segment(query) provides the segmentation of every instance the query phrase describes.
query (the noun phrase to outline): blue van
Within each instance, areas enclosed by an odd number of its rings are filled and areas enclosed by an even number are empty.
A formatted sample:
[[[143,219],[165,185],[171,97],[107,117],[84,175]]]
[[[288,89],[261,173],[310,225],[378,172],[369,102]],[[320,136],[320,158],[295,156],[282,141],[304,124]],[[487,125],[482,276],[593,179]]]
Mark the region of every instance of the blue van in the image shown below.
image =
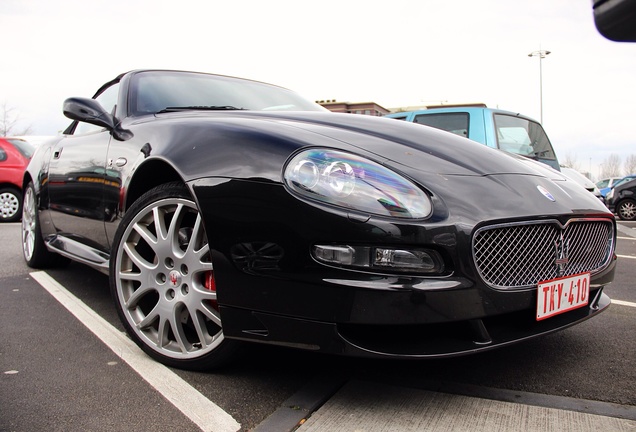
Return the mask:
[[[454,133],[494,148],[521,155],[545,163],[556,170],[560,170],[559,162],[549,139],[540,123],[526,116],[517,113],[484,107],[467,106],[436,108],[388,114],[386,117],[422,124]]]

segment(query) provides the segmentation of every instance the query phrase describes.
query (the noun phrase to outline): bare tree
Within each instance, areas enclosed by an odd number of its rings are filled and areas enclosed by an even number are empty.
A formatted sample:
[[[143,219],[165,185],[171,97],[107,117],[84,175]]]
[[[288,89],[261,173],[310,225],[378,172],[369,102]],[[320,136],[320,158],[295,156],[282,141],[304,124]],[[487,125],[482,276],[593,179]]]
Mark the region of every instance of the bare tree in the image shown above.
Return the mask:
[[[572,154],[570,152],[566,153],[565,158],[562,162],[562,164],[577,171],[581,171],[580,163],[578,161],[576,154]]]
[[[14,107],[9,107],[5,101],[0,107],[0,136],[25,135],[29,135],[31,132],[31,125],[24,127],[20,125],[21,120]]]
[[[605,159],[601,165],[601,174],[600,174],[602,178],[613,177],[622,177],[621,164],[621,159],[618,154],[612,153]]]
[[[636,154],[632,154],[627,157],[627,158],[624,163],[624,170],[626,174],[627,175],[631,174],[636,173]]]

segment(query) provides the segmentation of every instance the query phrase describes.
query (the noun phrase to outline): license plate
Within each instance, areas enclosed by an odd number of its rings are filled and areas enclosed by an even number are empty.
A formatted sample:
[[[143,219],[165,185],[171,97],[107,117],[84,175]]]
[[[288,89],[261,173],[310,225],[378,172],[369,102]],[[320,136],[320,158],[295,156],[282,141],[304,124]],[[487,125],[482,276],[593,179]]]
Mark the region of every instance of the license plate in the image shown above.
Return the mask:
[[[540,282],[538,285],[537,308],[536,320],[538,321],[587,305],[589,301],[590,273],[584,273],[576,275]]]

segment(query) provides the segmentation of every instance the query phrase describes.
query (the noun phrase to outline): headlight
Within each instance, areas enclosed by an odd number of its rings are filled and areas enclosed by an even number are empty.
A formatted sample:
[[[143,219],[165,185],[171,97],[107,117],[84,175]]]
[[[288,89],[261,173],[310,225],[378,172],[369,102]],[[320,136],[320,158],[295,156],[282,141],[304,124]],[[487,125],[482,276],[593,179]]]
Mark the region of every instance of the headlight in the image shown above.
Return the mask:
[[[610,200],[613,199],[614,193],[614,189],[611,189],[606,195],[606,200]]]
[[[409,180],[385,167],[362,157],[335,150],[323,149],[310,149],[301,152],[291,159],[284,170],[284,180],[288,188],[295,193],[305,198],[364,213],[391,217],[416,219],[428,217],[433,212],[430,197]]]

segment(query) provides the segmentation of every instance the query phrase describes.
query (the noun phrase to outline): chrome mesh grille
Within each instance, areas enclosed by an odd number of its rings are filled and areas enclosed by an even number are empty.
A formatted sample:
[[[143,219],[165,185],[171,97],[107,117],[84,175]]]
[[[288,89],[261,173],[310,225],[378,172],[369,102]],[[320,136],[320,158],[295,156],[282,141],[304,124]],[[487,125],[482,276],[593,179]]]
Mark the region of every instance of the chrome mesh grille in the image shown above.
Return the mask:
[[[474,260],[479,273],[488,285],[498,288],[521,288],[535,286],[538,282],[585,272],[596,273],[608,265],[612,257],[614,245],[613,225],[610,220],[588,219],[572,219],[564,226],[554,220],[540,222],[509,224],[485,227],[476,231],[473,240],[473,248]]]

